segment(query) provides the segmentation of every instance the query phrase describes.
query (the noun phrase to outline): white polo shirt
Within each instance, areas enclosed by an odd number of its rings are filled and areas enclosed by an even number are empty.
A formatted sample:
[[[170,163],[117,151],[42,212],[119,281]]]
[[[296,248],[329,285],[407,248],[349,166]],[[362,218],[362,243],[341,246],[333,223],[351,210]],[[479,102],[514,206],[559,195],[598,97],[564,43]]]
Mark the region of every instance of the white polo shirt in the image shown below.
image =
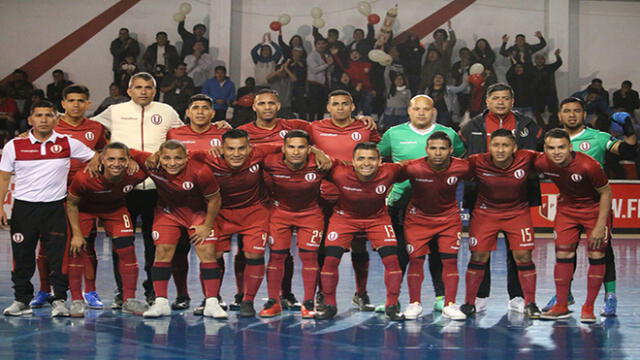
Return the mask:
[[[0,162],[0,171],[15,172],[14,179],[15,187],[13,194],[15,199],[31,202],[50,202],[64,199],[67,194],[67,178],[70,167],[70,159],[75,159],[85,162],[90,161],[95,152],[81,142],[66,135],[62,135],[53,131],[52,135],[42,143],[29,132],[28,138],[14,138],[5,145]]]
[[[155,152],[166,139],[167,132],[172,128],[183,126],[184,124],[180,119],[176,111],[169,105],[157,102],[152,102],[148,105],[143,107],[130,100],[129,102],[111,105],[104,111],[91,119],[102,123],[111,133],[110,142],[121,142],[133,149],[148,152]],[[154,189],[155,187],[149,178],[135,188],[139,189]]]

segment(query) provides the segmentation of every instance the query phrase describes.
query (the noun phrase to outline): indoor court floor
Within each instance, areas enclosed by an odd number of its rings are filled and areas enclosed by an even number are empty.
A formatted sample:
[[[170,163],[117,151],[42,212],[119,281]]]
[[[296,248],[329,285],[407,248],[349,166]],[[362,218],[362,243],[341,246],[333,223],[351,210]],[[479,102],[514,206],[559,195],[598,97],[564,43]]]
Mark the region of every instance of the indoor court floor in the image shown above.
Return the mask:
[[[160,319],[145,319],[110,310],[92,310],[82,319],[61,318],[51,319],[49,307],[34,311],[33,316],[14,318],[0,316],[0,359],[223,359],[435,359],[513,360],[528,359],[640,359],[640,245],[638,236],[614,239],[618,278],[617,289],[619,304],[617,317],[601,318],[593,325],[583,325],[578,321],[580,305],[586,294],[586,255],[581,247],[573,290],[578,303],[572,306],[575,315],[568,320],[555,322],[525,320],[521,314],[507,312],[507,304],[504,241],[492,258],[492,293],[487,312],[465,322],[452,322],[431,311],[433,292],[427,269],[423,295],[424,314],[419,320],[400,323],[387,322],[382,314],[356,312],[350,304],[354,289],[354,278],[348,254],[343,257],[338,294],[338,316],[332,321],[301,320],[298,312],[286,311],[283,316],[270,319],[241,319],[232,311],[228,322],[194,316],[191,309],[201,300],[197,266],[191,266],[189,277],[192,307],[189,311],[173,312],[172,316]],[[537,302],[541,308],[554,292],[553,276],[554,250],[551,239],[539,239],[534,255],[538,273]],[[113,300],[113,280],[110,255],[110,242],[99,239],[96,245],[99,257],[98,274],[98,290],[107,305]],[[0,307],[4,308],[12,302],[10,241],[7,231],[1,231],[0,240]],[[368,292],[376,305],[384,300],[383,270],[379,258],[374,255],[371,262]],[[230,302],[236,289],[232,271],[226,271],[222,292],[224,300]],[[469,254],[464,244],[459,263],[461,277],[457,302],[463,301],[464,273]],[[299,262],[295,262],[294,291],[299,299],[302,294]],[[264,282],[256,300],[256,310],[260,309],[267,292]],[[406,283],[400,300],[403,306],[407,305]],[[602,305],[604,288],[596,304],[598,312]],[[137,253],[141,259],[142,245],[138,238]],[[170,285],[170,301],[174,298],[173,285]],[[192,264],[197,264],[197,258],[191,253]],[[227,256],[227,269],[232,268]],[[37,276],[33,279],[37,288]]]

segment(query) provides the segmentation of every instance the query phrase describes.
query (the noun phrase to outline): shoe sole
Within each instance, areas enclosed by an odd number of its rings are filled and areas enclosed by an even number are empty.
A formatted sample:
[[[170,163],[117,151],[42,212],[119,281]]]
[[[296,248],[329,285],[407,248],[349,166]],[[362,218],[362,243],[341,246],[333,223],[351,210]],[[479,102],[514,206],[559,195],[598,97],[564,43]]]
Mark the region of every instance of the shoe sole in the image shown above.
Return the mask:
[[[594,318],[582,318],[581,317],[580,322],[583,323],[591,324],[596,322],[596,319]]]
[[[84,317],[84,313],[82,314],[70,314],[69,317],[74,318],[82,318]]]
[[[422,313],[419,314],[415,316],[407,315],[405,312],[405,319],[408,320],[416,320],[421,317]]]
[[[405,317],[394,319],[393,319],[390,317],[386,315],[385,314],[385,319],[389,321],[404,321],[408,319]]]
[[[537,320],[541,318],[541,315],[529,315],[525,314],[527,317],[528,318],[533,320]]]
[[[19,313],[15,313],[3,312],[4,317],[5,316],[8,316],[17,317],[25,315],[32,315],[32,310],[30,309],[28,310],[20,311]]]
[[[87,305],[87,308],[93,310],[103,310],[104,308],[104,306],[91,306]]]
[[[441,315],[445,318],[452,320],[459,321],[465,321],[467,318],[466,314],[464,317],[458,316],[450,316],[445,314]]]
[[[280,313],[272,314],[259,314],[259,317],[262,318],[270,318],[282,315],[281,311]]]
[[[541,314],[539,318],[539,319],[544,320],[555,320],[566,319],[571,317],[571,314],[569,313],[567,314],[555,316],[550,316]]]
[[[226,320],[228,319],[228,315],[224,316],[220,315],[221,316],[215,316],[212,314],[204,314],[203,312],[202,316],[219,320]]]
[[[315,314],[310,314],[312,315],[301,315],[301,318],[304,319],[313,319],[315,318]]]

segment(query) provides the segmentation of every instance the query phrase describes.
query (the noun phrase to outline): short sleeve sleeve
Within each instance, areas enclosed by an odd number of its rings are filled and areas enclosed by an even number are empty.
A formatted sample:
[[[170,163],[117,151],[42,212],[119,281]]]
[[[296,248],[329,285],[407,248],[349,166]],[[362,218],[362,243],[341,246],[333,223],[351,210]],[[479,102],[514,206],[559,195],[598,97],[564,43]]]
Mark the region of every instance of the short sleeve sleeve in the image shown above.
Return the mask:
[[[95,152],[91,149],[81,142],[70,137],[68,139],[70,148],[71,158],[80,160],[84,162],[87,162],[92,159],[95,154]]]
[[[15,167],[15,161],[16,157],[15,150],[15,146],[13,140],[12,140],[3,147],[0,162],[0,171],[8,172],[10,173],[14,171]]]

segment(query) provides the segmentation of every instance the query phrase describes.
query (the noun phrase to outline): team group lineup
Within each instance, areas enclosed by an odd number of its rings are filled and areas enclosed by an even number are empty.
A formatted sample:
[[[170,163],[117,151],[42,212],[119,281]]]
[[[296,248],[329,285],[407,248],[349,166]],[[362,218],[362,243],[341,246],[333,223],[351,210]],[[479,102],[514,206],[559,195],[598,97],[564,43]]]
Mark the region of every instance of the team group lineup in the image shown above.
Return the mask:
[[[606,295],[602,316],[616,315],[615,267],[611,242],[611,190],[602,166],[607,151],[627,157],[638,151],[630,118],[622,119],[623,141],[584,125],[584,103],[575,97],[562,100],[558,115],[563,128],[543,132],[533,120],[513,111],[514,91],[502,82],[487,88],[486,110],[457,131],[436,123],[433,100],[424,94],[413,97],[408,108],[410,121],[387,130],[381,138],[371,117],[353,117],[354,105],[350,93],[339,89],[328,94],[328,118],[314,122],[277,118],[280,102],[276,90],[260,89],[253,102],[256,120],[233,130],[225,121],[212,123],[214,100],[202,94],[192,96],[186,112],[187,126],[170,106],[152,101],[157,87],[151,74],[138,73],[129,81],[130,102],[113,105],[92,119],[84,118],[90,104],[88,88],[74,84],[64,89],[62,105],[66,113],[58,115],[52,102],[34,102],[29,119],[32,130],[6,143],[0,162],[0,198],[6,198],[12,175],[14,204],[10,224],[4,210],[0,210],[1,226],[10,228],[13,262],[12,277],[15,299],[4,311],[4,316],[22,316],[50,302],[53,316],[82,317],[87,309],[104,307],[95,287],[97,269],[95,243],[98,219],[112,242],[115,280],[118,292],[112,308],[149,318],[163,317],[190,306],[187,279],[190,247],[197,253],[204,299],[194,314],[227,320],[229,310],[237,310],[240,317],[256,317],[254,301],[266,273],[268,297],[259,317],[280,316],[285,309],[299,309],[302,319],[330,320],[338,314],[336,295],[341,257],[350,250],[357,285],[353,303],[362,311],[381,311],[392,322],[419,318],[423,311],[421,291],[427,255],[436,297],[433,310],[452,320],[464,320],[486,309],[490,283],[489,255],[497,248],[498,234],[503,233],[508,243],[509,310],[524,313],[528,318],[553,320],[570,317],[571,289],[580,235],[585,232],[588,258],[587,294],[579,319],[585,323],[595,322],[594,302],[604,282]],[[536,304],[536,268],[532,260],[535,238],[529,207],[540,204],[539,178],[552,180],[561,192],[554,226],[556,294],[541,311]],[[464,207],[471,210],[468,244],[471,256],[466,273],[464,303],[457,305],[458,260],[463,230],[456,193],[462,183],[465,188]],[[367,239],[384,264],[385,305],[375,308],[366,292],[369,258]],[[220,290],[225,270],[224,253],[230,251],[232,238],[239,242],[233,266],[238,291],[229,307],[222,301]],[[141,216],[146,279],[143,283],[146,301],[136,300],[139,268],[134,246],[136,221]],[[291,294],[292,238],[297,242],[304,292],[302,304]],[[398,300],[405,275],[410,301],[402,310]],[[168,284],[173,275],[178,296],[172,304],[168,298]],[[41,289],[35,294],[31,279],[38,268]],[[66,305],[67,289],[71,294],[70,306]]]

